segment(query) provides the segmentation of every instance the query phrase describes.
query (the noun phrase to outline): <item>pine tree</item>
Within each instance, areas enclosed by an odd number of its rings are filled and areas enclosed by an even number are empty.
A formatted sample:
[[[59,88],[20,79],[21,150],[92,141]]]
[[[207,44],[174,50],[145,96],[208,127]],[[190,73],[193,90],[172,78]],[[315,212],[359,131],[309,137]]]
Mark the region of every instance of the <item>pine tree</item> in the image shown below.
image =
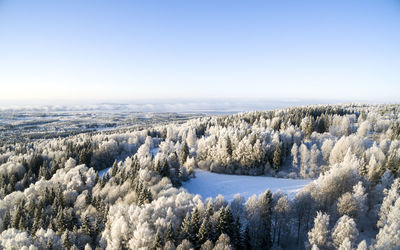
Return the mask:
[[[138,201],[138,205],[142,205],[146,203],[150,203],[152,200],[152,196],[150,191],[146,188],[142,186],[141,191],[139,193]]]
[[[233,236],[234,226],[234,220],[228,204],[225,208],[221,207],[220,212],[220,214],[218,222],[218,234],[227,234],[230,238]]]
[[[311,135],[314,131],[314,118],[311,116],[310,116],[307,124],[305,130],[305,134],[307,139],[309,139]]]
[[[3,218],[3,230],[5,230],[9,228],[11,219],[10,216],[10,215],[8,211],[6,211]]]
[[[29,184],[29,178],[27,173],[25,173],[23,179],[22,180],[22,184],[25,189]]]
[[[21,220],[22,214],[22,209],[24,209],[20,206],[19,205],[16,209],[16,212],[15,210],[14,215],[12,219],[12,227],[15,228],[19,228],[20,218]]]
[[[166,235],[165,241],[167,242],[169,241],[174,242],[176,241],[174,229],[173,230],[172,224],[173,223],[169,222]]]
[[[188,239],[190,239],[191,224],[190,221],[190,214],[191,213],[187,212],[185,217],[183,221],[182,220],[181,229],[181,240]]]
[[[20,231],[25,231],[25,223],[24,218],[22,215],[19,219],[18,228]]]
[[[248,250],[246,249],[250,250],[252,249],[251,242],[250,234],[249,225],[246,225],[245,231],[243,235],[242,242],[242,248]]]
[[[275,152],[274,150],[273,161],[273,166],[275,170],[278,170],[281,165],[282,158],[281,147],[281,143],[279,143],[276,147]]]
[[[96,217],[94,222],[94,226],[92,227],[91,234],[92,242],[94,246],[96,242],[96,238],[99,233],[103,230],[103,225],[101,224],[101,220],[97,217]]]
[[[90,190],[88,190],[88,192],[86,196],[85,197],[85,201],[87,205],[93,204],[92,203],[92,194]]]
[[[240,249],[241,245],[242,247],[241,236],[241,225],[239,217],[236,217],[235,223],[234,223],[233,227],[233,231],[231,239],[232,245],[233,245],[235,249]]]
[[[85,142],[84,146],[83,147],[80,151],[79,156],[79,164],[84,164],[89,167],[90,165],[93,152],[90,142]]]
[[[162,236],[161,238],[160,232],[158,229],[157,231],[153,245],[153,249],[162,249],[163,245]]]
[[[267,247],[265,248],[270,248],[272,244],[271,234],[272,222],[272,194],[270,190],[268,189],[262,196],[261,198],[259,210],[260,216],[260,220],[262,221],[264,238],[263,236],[262,240],[261,245]]]
[[[390,170],[392,174],[396,175],[398,170],[396,164],[397,166],[396,161],[395,154],[391,154],[388,159],[386,163],[386,169]]]
[[[63,237],[63,248],[66,249],[70,249],[72,245],[70,239],[69,232],[67,229],[64,233],[62,239]]]
[[[46,250],[52,250],[53,248],[52,239],[50,238],[47,239]]]
[[[118,167],[117,160],[115,160],[112,167],[112,177],[115,177],[118,171]]]
[[[229,157],[232,157],[232,152],[233,152],[231,139],[229,138],[231,137],[227,136],[226,141],[226,151]]]
[[[187,144],[186,141],[185,141],[182,146],[182,148],[180,160],[181,165],[183,165],[186,161],[189,155],[189,149]]]
[[[63,207],[64,205],[64,196],[62,191],[61,188],[58,188],[56,195],[56,197],[58,205]]]
[[[190,234],[190,240],[196,247],[198,244],[198,240],[197,235],[199,231],[200,225],[200,216],[199,212],[197,208],[194,208],[192,214],[190,224],[190,229],[191,227]]]
[[[324,118],[325,132],[329,132],[330,124],[330,122],[329,117],[327,113],[326,112]]]
[[[59,207],[56,217],[56,224],[57,230],[58,232],[62,232],[65,231],[66,227],[66,222],[64,216],[63,210],[62,207]]]
[[[199,244],[203,244],[204,242],[208,240],[208,236],[207,225],[209,222],[207,218],[205,218],[202,223],[200,227],[199,231],[197,235],[198,241]]]
[[[87,235],[90,235],[91,233],[91,228],[89,216],[86,214],[84,217],[84,219],[82,223],[82,228],[83,232]]]
[[[166,177],[165,176],[169,177],[170,175],[170,168],[169,164],[167,160],[164,160],[162,165],[161,166],[161,171],[160,173],[162,177]]]
[[[365,152],[364,152],[360,161],[360,171],[359,171],[361,176],[367,177],[368,173],[367,164],[367,156]]]

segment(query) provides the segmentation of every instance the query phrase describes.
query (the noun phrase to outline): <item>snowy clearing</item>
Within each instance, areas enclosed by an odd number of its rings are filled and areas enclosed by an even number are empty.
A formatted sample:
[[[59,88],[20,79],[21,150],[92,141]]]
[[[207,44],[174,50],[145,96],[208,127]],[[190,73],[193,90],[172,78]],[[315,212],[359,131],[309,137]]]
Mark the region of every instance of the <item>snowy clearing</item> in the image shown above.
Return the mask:
[[[159,149],[160,148],[156,147],[152,149],[150,149],[150,153],[154,156],[156,156],[157,152],[158,154]]]
[[[112,167],[111,167],[98,171],[98,174],[100,178],[104,176]]]
[[[273,192],[280,190],[285,193],[291,198],[294,198],[296,193],[313,180],[293,179],[287,179],[262,176],[253,176],[233,175],[212,173],[212,172],[196,169],[196,177],[188,181],[183,183],[183,187],[188,190],[188,192],[201,195],[203,199],[210,197],[214,198],[219,194],[223,195],[227,201],[232,201],[235,194],[240,193],[246,200],[254,194],[258,195],[263,193],[268,188]]]

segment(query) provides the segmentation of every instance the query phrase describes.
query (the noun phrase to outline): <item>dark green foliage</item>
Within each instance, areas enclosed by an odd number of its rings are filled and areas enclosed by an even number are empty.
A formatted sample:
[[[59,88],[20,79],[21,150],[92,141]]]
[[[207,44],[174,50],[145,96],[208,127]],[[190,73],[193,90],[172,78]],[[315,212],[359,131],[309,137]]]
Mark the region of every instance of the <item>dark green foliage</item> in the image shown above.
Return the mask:
[[[325,131],[323,132],[329,132],[330,125],[330,121],[329,117],[327,113],[325,113],[324,119]]]
[[[157,231],[154,242],[153,247],[153,249],[162,249],[163,245],[164,244],[159,230],[157,230]]]
[[[11,218],[9,213],[10,212],[6,211],[3,218],[3,228],[5,229],[9,228],[11,222]]]
[[[234,233],[234,219],[230,210],[229,206],[228,204],[225,208],[221,207],[220,212],[220,214],[218,222],[218,235],[222,234],[224,233],[228,235],[231,240]]]
[[[112,172],[111,176],[114,177],[115,177],[118,171],[118,167],[117,160],[115,160],[112,167]]]
[[[396,155],[394,154],[390,154],[387,160],[386,165],[386,169],[390,170],[392,174],[396,176],[397,175],[399,174],[399,160],[396,159]]]
[[[91,162],[92,154],[93,156],[93,150],[90,141],[87,141],[80,150],[79,152],[78,163],[81,164],[85,164],[86,166],[90,166]]]
[[[325,117],[323,116],[318,116],[315,122],[315,131],[319,133],[323,133],[327,131],[326,130]]]
[[[90,220],[88,215],[86,215],[85,214],[84,219],[82,223],[82,228],[83,232],[87,235],[90,235],[91,233],[91,227]]]
[[[269,189],[263,194],[262,198],[260,205],[260,219],[262,223],[262,231],[264,235],[262,239],[261,245],[266,247],[268,250],[272,245],[271,233],[272,223],[272,194]]]
[[[169,222],[166,235],[165,238],[165,242],[171,241],[172,242],[176,242],[176,238],[174,228],[172,226],[171,222]]]
[[[66,249],[70,249],[72,245],[70,239],[69,231],[67,230],[66,230],[63,235],[63,248]]]
[[[391,126],[392,134],[391,138],[392,140],[399,139],[400,137],[400,122],[394,122],[394,124],[393,122]]]
[[[197,235],[198,243],[200,245],[202,244],[209,239],[209,235],[210,223],[208,219],[206,218],[205,218],[202,223],[199,229],[199,231]]]
[[[138,205],[142,205],[146,203],[150,203],[152,200],[152,196],[150,191],[142,184],[141,184],[137,190],[138,196]]]
[[[232,148],[232,144],[231,140],[229,136],[227,136],[226,139],[226,147],[227,153],[231,158],[233,150]]]
[[[242,245],[241,228],[242,227],[240,221],[239,217],[236,217],[233,227],[233,233],[231,238],[231,242],[235,249],[240,249]]]
[[[43,159],[41,155],[35,154],[34,154],[31,159],[28,165],[29,169],[31,170],[33,174],[37,175],[39,174],[40,166],[42,166],[43,162]]]
[[[273,166],[275,170],[278,170],[282,163],[282,159],[281,144],[279,143],[276,147],[275,152],[274,150],[273,161]]]
[[[244,233],[242,237],[242,248],[248,250],[246,249],[251,250],[252,248],[252,247],[250,243],[251,242],[249,226],[248,224],[245,229]]]
[[[22,200],[16,209],[15,208],[14,214],[12,218],[12,222],[11,226],[14,228],[20,228],[21,224],[21,220],[23,220],[24,212],[24,201]]]
[[[66,229],[66,219],[65,219],[62,207],[60,206],[58,209],[56,219],[55,217],[56,223],[56,227],[59,233],[60,232],[64,232]]]
[[[164,158],[159,161],[155,162],[154,167],[154,171],[158,172],[159,173],[161,177],[169,177],[170,173],[170,168],[167,159]]]
[[[185,141],[182,146],[182,149],[180,157],[180,164],[183,165],[186,161],[189,155],[189,148],[186,142],[187,141]]]
[[[190,217],[190,213],[188,212],[187,212],[185,217],[183,221],[182,222],[181,227],[181,231],[180,240],[188,239],[189,241],[190,237],[191,229]]]
[[[192,212],[190,223],[190,234],[189,239],[192,243],[194,246],[198,245],[198,238],[197,236],[199,231],[200,225],[200,216],[199,212],[197,208],[194,208]]]
[[[314,131],[314,118],[311,116],[310,115],[308,123],[306,125],[305,132],[304,130],[306,138],[309,139],[311,135]]]

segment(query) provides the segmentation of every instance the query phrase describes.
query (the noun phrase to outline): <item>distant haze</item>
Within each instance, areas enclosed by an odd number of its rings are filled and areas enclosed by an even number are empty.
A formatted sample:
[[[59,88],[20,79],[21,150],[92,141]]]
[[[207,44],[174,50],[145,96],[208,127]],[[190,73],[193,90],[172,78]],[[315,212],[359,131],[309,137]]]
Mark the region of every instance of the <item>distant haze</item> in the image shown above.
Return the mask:
[[[166,112],[189,113],[222,114],[226,114],[247,111],[263,111],[296,106],[316,104],[337,104],[341,102],[334,100],[327,100],[323,101],[319,100],[268,100],[228,99],[202,99],[198,100],[180,99],[173,99],[169,100],[147,100],[139,101],[91,103],[84,102],[56,104],[46,104],[42,103],[30,104],[5,104],[0,102],[0,111],[41,112],[61,112],[66,111],[77,112],[137,112]]]

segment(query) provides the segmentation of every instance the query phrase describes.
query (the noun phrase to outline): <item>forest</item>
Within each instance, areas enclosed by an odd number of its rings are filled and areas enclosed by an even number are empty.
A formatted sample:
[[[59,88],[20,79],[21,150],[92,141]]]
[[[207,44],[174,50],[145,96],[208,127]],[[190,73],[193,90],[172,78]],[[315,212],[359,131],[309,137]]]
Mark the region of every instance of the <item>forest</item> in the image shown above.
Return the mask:
[[[127,127],[122,130],[93,131],[57,137],[22,140],[0,140],[0,249],[158,249],[173,250],[200,249],[205,250],[240,249],[400,249],[400,105],[390,104],[351,104],[301,106],[268,111],[257,111],[226,115],[216,115]],[[306,179],[313,180],[292,198],[280,191],[273,193],[268,189],[247,199],[238,194],[230,203],[221,195],[213,199],[190,193],[182,187],[182,183],[196,177],[196,169],[233,175],[264,176],[291,179]],[[107,172],[99,176],[99,171]]]

